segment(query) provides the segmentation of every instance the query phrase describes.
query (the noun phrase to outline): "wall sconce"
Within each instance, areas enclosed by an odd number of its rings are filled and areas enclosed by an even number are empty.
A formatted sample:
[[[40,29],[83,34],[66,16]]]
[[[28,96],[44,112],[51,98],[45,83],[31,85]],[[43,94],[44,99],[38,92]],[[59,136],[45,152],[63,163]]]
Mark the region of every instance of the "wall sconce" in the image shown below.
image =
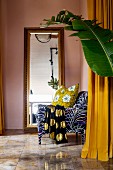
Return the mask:
[[[40,42],[42,43],[46,43],[50,41],[51,37],[51,34],[35,34],[36,39]]]
[[[57,90],[58,88],[59,80],[58,82],[57,78],[54,78],[53,71],[53,50],[57,50],[55,52],[56,56],[58,53],[58,48],[50,48],[50,52],[51,56],[50,61],[49,59],[51,66],[51,79],[48,83],[48,85],[52,87],[53,89]]]
[[[51,70],[52,74],[51,77],[53,80],[53,50],[56,50],[55,54],[57,55],[58,53],[58,48],[52,48],[51,46],[50,51],[51,57],[49,61],[50,61],[51,65]]]

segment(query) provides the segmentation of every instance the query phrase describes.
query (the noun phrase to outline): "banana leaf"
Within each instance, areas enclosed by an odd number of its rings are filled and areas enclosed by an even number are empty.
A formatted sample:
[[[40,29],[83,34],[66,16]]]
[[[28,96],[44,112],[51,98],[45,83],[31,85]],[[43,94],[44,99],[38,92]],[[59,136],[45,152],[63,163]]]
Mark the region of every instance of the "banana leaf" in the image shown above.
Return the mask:
[[[81,17],[83,16],[75,15],[67,10],[63,10],[59,12],[57,16],[52,16],[52,18],[50,19],[44,19],[44,23],[40,25],[42,25],[45,27],[49,26],[53,24],[64,24],[64,28],[67,30],[70,30],[75,32],[69,36],[76,36],[80,38],[84,53],[84,55],[89,66],[92,70],[95,73],[101,76],[106,76],[108,77],[113,76],[113,31],[100,27],[100,23],[96,23],[98,22],[94,19],[95,20],[86,20]]]

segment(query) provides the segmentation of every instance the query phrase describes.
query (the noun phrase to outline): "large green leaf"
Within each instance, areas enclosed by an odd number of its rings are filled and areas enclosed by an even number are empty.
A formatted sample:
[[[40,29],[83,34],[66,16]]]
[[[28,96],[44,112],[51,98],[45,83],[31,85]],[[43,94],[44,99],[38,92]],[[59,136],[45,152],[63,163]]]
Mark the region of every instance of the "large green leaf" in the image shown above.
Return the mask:
[[[80,16],[75,15],[68,11],[60,11],[58,15],[55,17],[56,16],[52,16],[52,18],[44,21],[46,21],[46,26],[48,26],[52,24],[58,24],[62,23],[65,24],[65,29],[68,30],[74,31],[74,33],[70,35],[73,36],[77,36],[80,38],[85,56],[87,62],[92,71],[101,76],[113,76],[113,33],[111,30],[107,29],[105,29],[99,26],[101,24],[96,24],[96,20],[85,20]]]

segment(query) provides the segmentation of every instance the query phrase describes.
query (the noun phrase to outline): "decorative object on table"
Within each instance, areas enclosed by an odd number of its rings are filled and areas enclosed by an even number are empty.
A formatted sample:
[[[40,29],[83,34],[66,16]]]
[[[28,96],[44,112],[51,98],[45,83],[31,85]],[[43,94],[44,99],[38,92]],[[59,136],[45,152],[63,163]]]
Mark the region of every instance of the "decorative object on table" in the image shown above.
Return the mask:
[[[105,29],[99,26],[101,24],[96,22],[98,21],[96,19],[92,20],[86,20],[81,17],[83,16],[76,15],[66,10],[61,10],[56,17],[54,16],[51,17],[51,19],[44,19],[44,21],[47,22],[43,24],[42,22],[41,26],[47,27],[47,26],[55,24],[60,24],[62,23],[67,25],[63,27],[67,30],[75,31],[74,32],[74,33],[69,36],[77,36],[80,38],[85,56],[87,62],[89,66],[92,70],[95,73],[101,76],[113,76],[113,31],[109,30],[110,29]]]

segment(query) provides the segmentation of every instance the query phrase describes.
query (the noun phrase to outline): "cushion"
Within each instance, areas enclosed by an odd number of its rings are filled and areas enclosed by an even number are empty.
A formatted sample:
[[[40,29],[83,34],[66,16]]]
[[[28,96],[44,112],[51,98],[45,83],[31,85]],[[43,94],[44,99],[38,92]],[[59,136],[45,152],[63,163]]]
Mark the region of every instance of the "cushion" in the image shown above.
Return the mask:
[[[53,100],[52,105],[57,106],[55,105],[60,105],[65,107],[66,108],[73,107],[74,104],[77,96],[78,94],[79,84],[76,84],[72,86],[68,88],[67,88],[64,86],[60,86],[60,87],[56,92]]]

